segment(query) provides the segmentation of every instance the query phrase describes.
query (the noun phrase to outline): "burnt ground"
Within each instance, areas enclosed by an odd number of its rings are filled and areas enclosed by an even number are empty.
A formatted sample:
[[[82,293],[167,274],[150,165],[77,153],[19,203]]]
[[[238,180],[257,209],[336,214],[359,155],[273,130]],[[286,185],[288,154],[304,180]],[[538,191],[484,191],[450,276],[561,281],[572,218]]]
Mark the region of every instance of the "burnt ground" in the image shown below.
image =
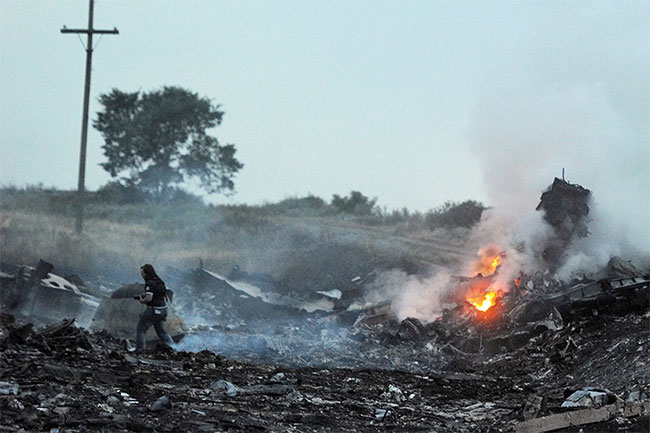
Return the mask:
[[[559,412],[566,393],[587,386],[605,387],[623,399],[631,392],[650,389],[650,315],[646,315],[598,316],[580,319],[557,331],[546,330],[516,350],[496,354],[466,353],[442,345],[407,342],[392,344],[369,336],[364,343],[367,351],[374,350],[401,368],[343,368],[327,365],[327,358],[320,367],[287,367],[290,363],[265,364],[259,361],[237,361],[206,351],[191,353],[156,347],[136,357],[129,341],[115,338],[103,332],[92,333],[76,327],[70,320],[37,331],[4,315],[0,329],[0,432],[49,432],[124,431],[191,432],[237,431],[305,432],[309,431],[484,432],[513,431],[522,418],[522,406],[532,394],[544,398],[539,416]],[[612,420],[582,427],[584,431],[650,431],[648,414],[632,418],[617,417]],[[170,404],[154,403],[165,395]]]

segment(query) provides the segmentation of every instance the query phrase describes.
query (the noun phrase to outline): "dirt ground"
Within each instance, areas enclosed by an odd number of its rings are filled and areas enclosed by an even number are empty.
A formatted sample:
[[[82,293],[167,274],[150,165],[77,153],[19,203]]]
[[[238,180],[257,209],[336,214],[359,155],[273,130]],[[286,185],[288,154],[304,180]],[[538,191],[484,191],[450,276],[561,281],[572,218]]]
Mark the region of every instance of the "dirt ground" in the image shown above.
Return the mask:
[[[437,351],[406,342],[387,347],[383,342],[370,339],[365,344],[409,364],[407,369],[345,368],[323,365],[316,367],[287,367],[278,363],[268,365],[251,358],[251,362],[235,361],[208,351],[190,353],[157,346],[136,357],[128,340],[118,340],[102,332],[92,334],[67,321],[36,331],[31,326],[14,322],[11,316],[3,315],[0,336],[0,432],[160,431],[165,432],[263,431],[280,432],[396,431],[403,432],[509,432],[522,421],[522,407],[531,394],[545,399],[540,415],[557,412],[567,391],[592,386],[606,388],[623,399],[632,391],[647,391],[650,386],[650,315],[629,314],[625,316],[596,316],[570,324],[560,331],[542,333],[517,350],[493,355]],[[632,418],[617,417],[610,421],[563,431],[614,431],[641,432],[650,431],[648,414]],[[427,363],[423,353],[429,353],[431,363]],[[418,352],[417,362],[409,355]],[[166,395],[169,403],[157,400]]]

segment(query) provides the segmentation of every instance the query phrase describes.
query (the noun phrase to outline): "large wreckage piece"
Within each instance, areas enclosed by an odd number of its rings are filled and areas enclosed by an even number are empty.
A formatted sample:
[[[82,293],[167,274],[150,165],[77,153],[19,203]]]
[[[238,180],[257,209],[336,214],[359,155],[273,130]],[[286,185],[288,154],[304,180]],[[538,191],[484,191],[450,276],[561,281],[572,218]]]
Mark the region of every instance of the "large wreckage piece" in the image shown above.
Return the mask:
[[[26,266],[2,266],[7,272],[0,273],[0,303],[3,311],[14,315],[22,320],[41,325],[47,325],[58,322],[64,318],[74,318],[80,326],[85,327],[89,325],[101,299],[84,291],[82,287],[52,272],[55,266],[42,260],[36,267]]]
[[[566,319],[574,315],[582,315],[603,312],[618,314],[623,314],[633,311],[641,312],[648,309],[650,298],[650,275],[623,278],[606,278],[595,282],[578,284],[563,292],[557,294],[546,296],[544,300],[547,305],[555,306]]]
[[[341,305],[350,303],[342,299],[344,292],[338,289],[306,291],[302,293],[296,293],[284,284],[276,279],[271,274],[257,273],[249,273],[244,271],[236,264],[229,273],[224,277],[209,271],[211,275],[218,277],[237,290],[243,291],[247,294],[261,298],[268,302],[277,305],[285,305],[311,312],[318,310],[329,311],[342,308]]]
[[[217,273],[200,267],[173,277],[178,283],[185,282],[178,295],[183,311],[187,314],[200,314],[207,319],[209,315],[205,311],[207,306],[214,311],[213,317],[218,317],[219,321],[228,320],[227,315],[234,319],[247,321],[254,320],[275,320],[279,317],[307,318],[311,313],[299,303],[292,304],[286,297],[267,291],[268,287],[263,288],[246,281],[233,281]]]
[[[113,292],[110,298],[105,299],[100,303],[90,326],[90,330],[104,330],[118,338],[134,338],[139,317],[146,306],[133,299],[133,297],[142,294],[144,290],[144,284],[131,284],[122,286]],[[168,303],[168,315],[164,327],[173,340],[177,342],[190,330],[174,307],[173,303]],[[149,341],[158,340],[154,329],[150,326],[145,338]]]
[[[591,191],[580,186],[555,178],[552,185],[543,193],[536,210],[543,210],[545,220],[550,224],[554,231],[555,237],[549,239],[543,251],[543,257],[547,264],[553,269],[559,265],[562,257],[574,237],[584,237],[588,236],[587,223],[587,217],[589,213],[589,203],[591,196]]]
[[[587,316],[598,313],[624,314],[635,311],[642,312],[648,310],[650,297],[650,275],[617,278],[605,278],[600,280],[576,284],[568,289],[557,293],[532,296],[523,299],[507,313],[512,322],[521,324],[540,320],[548,316],[554,308],[561,313],[563,320],[567,321],[577,316]]]
[[[561,407],[566,408],[580,409],[561,412],[537,418],[528,419],[514,426],[516,433],[544,433],[574,427],[605,422],[616,418],[620,426],[630,422],[622,419],[643,416],[649,417],[650,411],[650,400],[640,398],[641,394],[639,391],[630,393],[625,401],[617,396],[610,393],[606,396],[613,401],[605,404],[595,399],[589,398],[585,399],[583,404],[567,405],[570,401],[566,400]],[[572,396],[578,394],[606,394],[583,390],[575,392]],[[623,426],[620,430],[631,431]],[[598,431],[594,429],[589,431]]]

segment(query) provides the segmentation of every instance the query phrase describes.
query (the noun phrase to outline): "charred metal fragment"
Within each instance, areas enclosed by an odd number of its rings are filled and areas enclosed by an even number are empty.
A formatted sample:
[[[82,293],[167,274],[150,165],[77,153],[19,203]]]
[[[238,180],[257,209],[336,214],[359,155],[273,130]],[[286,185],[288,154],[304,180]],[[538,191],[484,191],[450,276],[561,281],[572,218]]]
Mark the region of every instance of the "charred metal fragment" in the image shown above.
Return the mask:
[[[558,294],[548,296],[544,299],[548,304],[556,306],[563,316],[568,318],[574,315],[581,315],[590,314],[595,311],[617,314],[623,314],[634,311],[641,312],[648,308],[650,300],[650,276],[634,276],[636,277],[602,279],[596,282],[579,284],[565,291]]]
[[[90,322],[99,301],[97,297],[80,291],[75,284],[53,273],[54,266],[47,262],[40,260],[36,267],[24,266],[16,266],[14,276],[4,273],[0,279],[0,306],[5,312],[15,315],[22,320],[45,325],[55,323],[66,317],[75,317],[82,326],[87,326]]]
[[[554,230],[555,236],[547,241],[543,250],[542,257],[552,270],[558,267],[567,248],[575,237],[584,237],[588,236],[587,223],[587,217],[589,213],[589,203],[591,196],[591,191],[576,184],[572,184],[560,179],[555,178],[552,185],[543,193],[536,209],[544,211],[544,217]]]

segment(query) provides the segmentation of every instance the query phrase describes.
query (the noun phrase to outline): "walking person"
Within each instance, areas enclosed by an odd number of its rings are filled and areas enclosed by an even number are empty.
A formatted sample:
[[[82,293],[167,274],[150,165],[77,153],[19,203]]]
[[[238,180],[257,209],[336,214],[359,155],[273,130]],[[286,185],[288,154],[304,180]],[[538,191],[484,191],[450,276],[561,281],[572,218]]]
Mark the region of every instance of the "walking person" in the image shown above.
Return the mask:
[[[167,317],[166,290],[165,284],[156,273],[151,264],[145,264],[140,269],[141,275],[145,282],[145,292],[134,298],[147,306],[141,315],[137,325],[136,338],[136,352],[142,352],[145,347],[145,334],[152,324],[161,342],[169,346],[173,345],[173,341],[164,328],[164,322]]]

